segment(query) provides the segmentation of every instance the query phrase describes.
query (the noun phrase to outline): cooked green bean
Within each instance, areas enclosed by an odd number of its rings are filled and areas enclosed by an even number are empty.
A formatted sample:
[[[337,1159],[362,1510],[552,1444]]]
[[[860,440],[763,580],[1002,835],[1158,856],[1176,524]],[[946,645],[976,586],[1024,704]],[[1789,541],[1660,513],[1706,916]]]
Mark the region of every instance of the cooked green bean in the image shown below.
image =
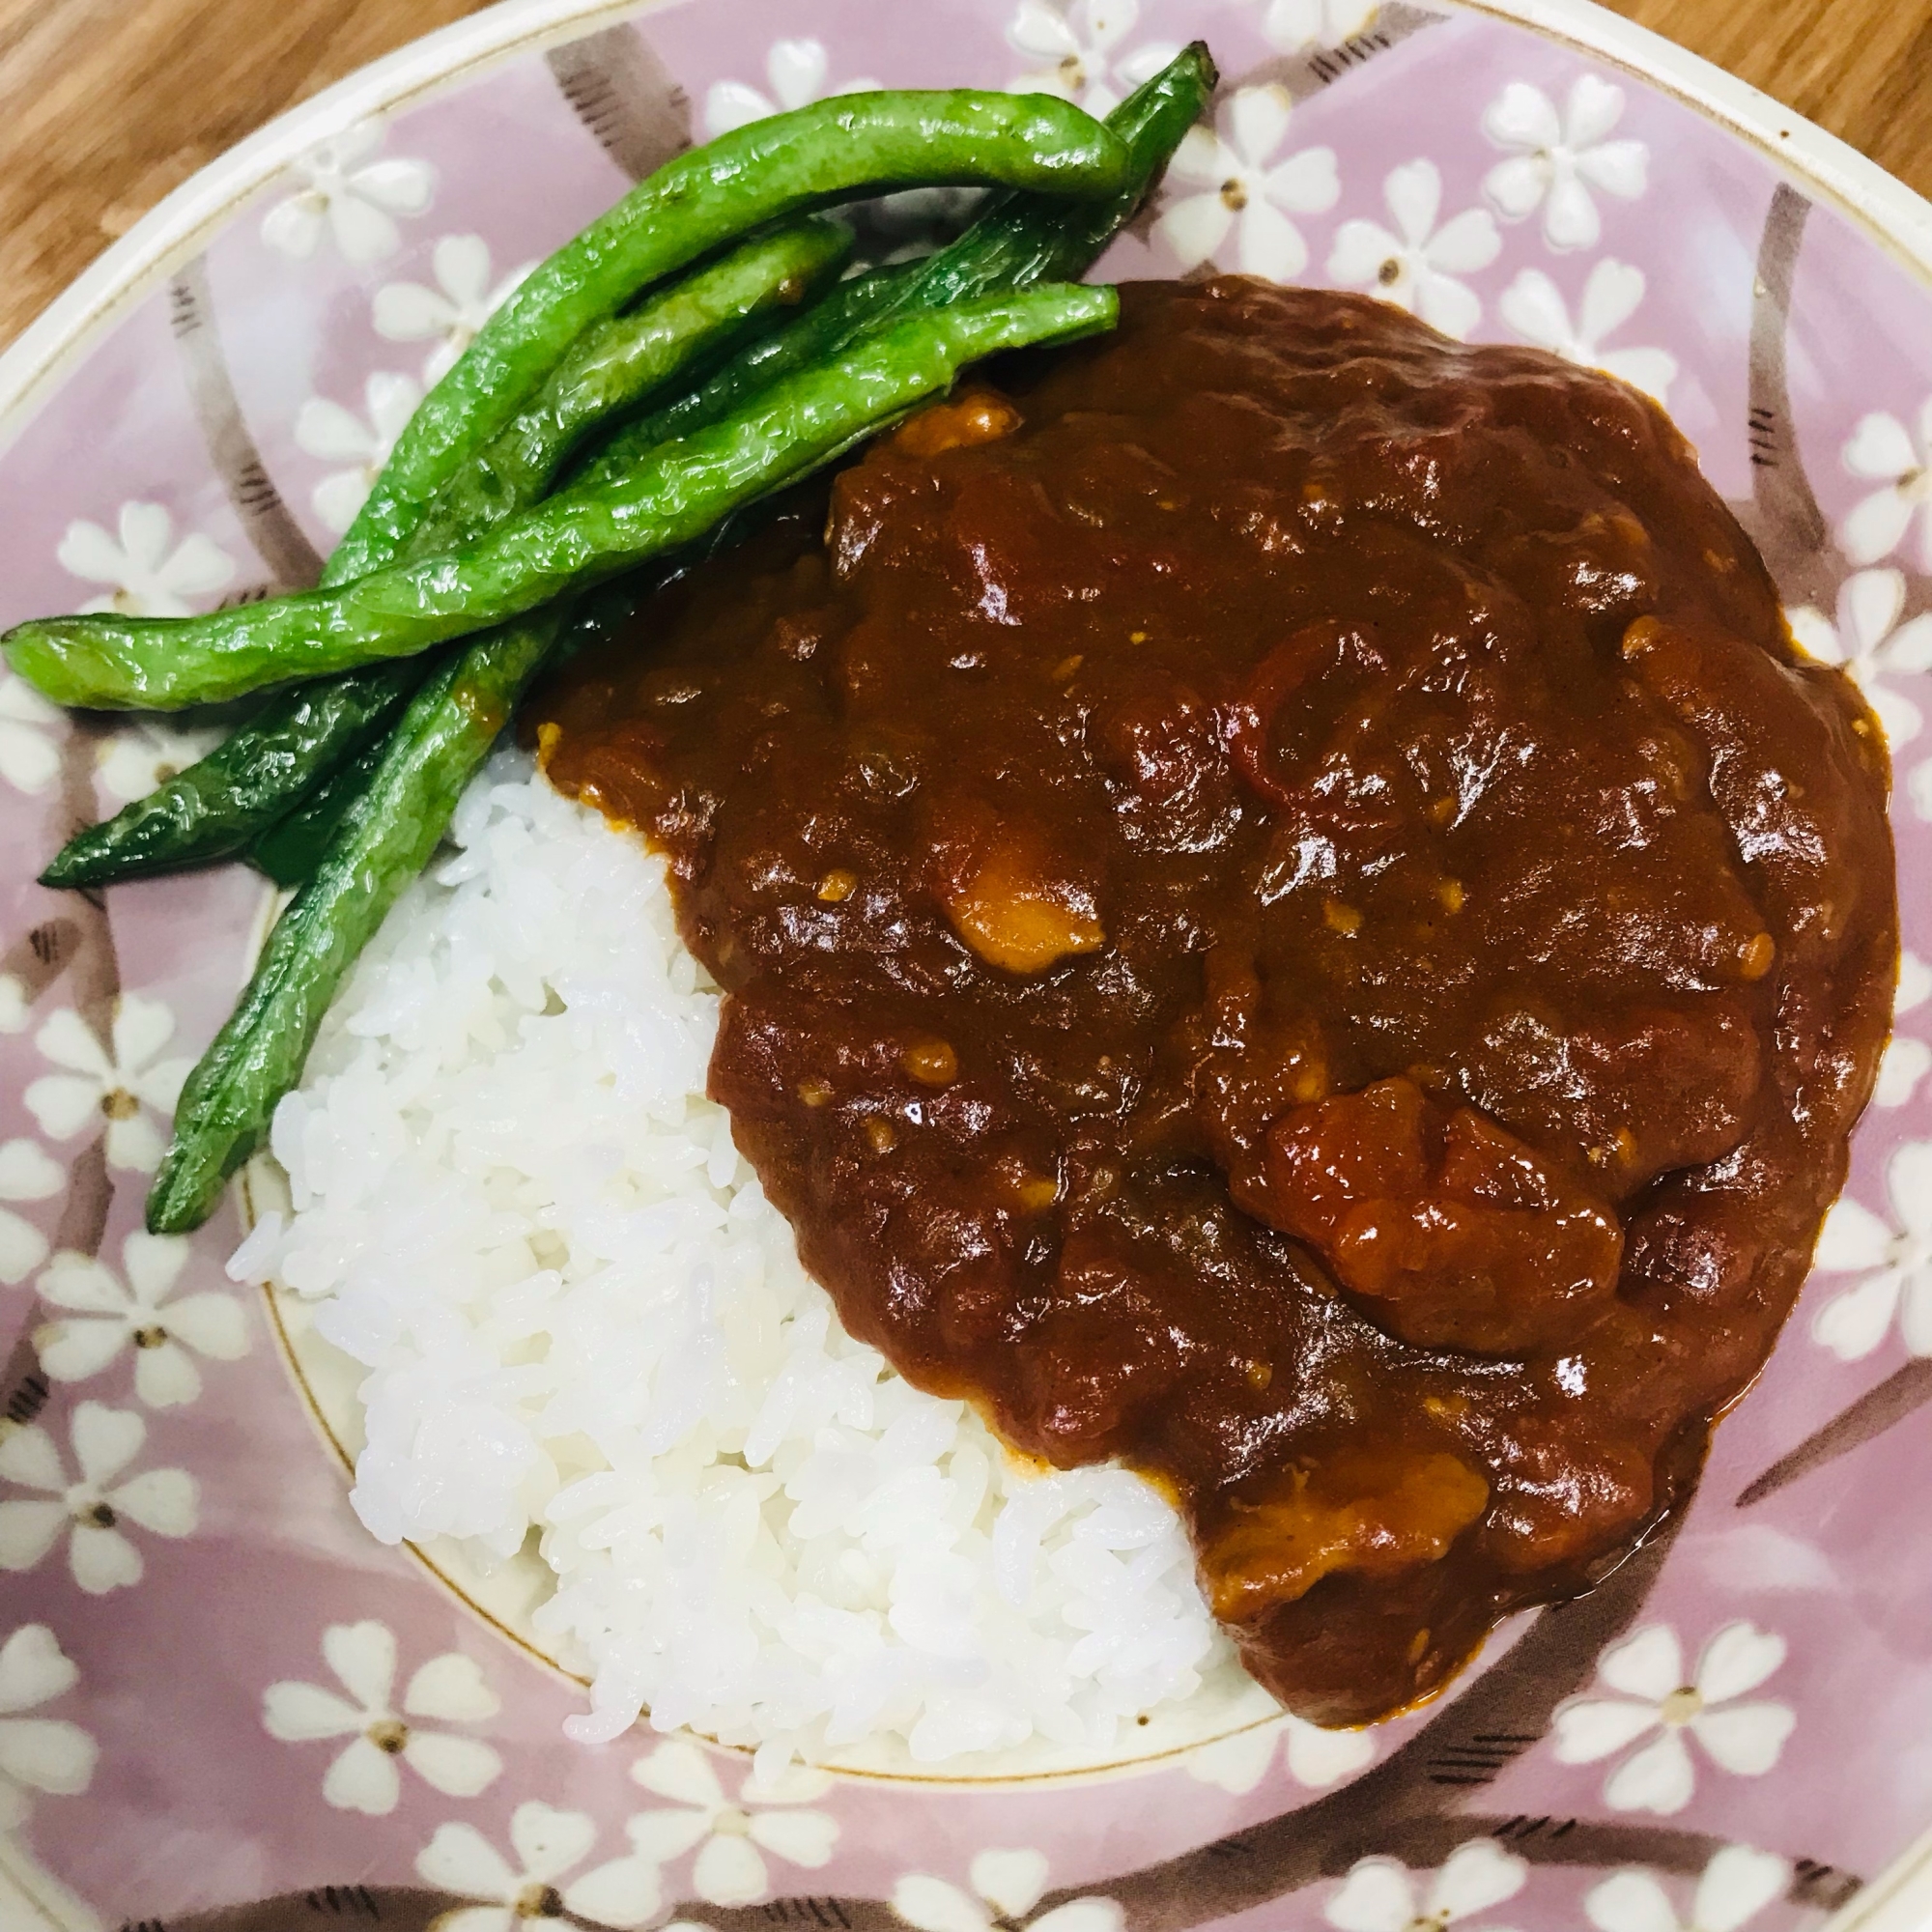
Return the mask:
[[[470,548],[395,565],[349,583],[190,619],[141,619],[108,615],[43,620],[18,627],[4,639],[8,663],[36,688],[65,703],[116,708],[178,708],[415,652],[514,617],[574,588],[698,537],[723,515],[821,465],[876,425],[946,386],[959,363],[1022,344],[1069,339],[1112,327],[1119,304],[1111,288],[1051,285],[1029,292],[909,315],[856,342],[833,367],[800,372],[757,398],[739,414],[661,448],[629,476],[602,489],[574,488],[506,521]]]
[[[800,367],[821,361],[893,315],[1055,280],[1071,280],[1085,271],[1139,206],[1180,140],[1209,103],[1218,74],[1205,43],[1188,45],[1106,118],[1129,155],[1129,172],[1117,193],[1077,203],[1018,191],[999,195],[957,241],[924,260],[883,268],[845,283],[786,327],[737,353],[699,387],[620,430],[583,470],[582,480],[594,484],[623,473],[647,448],[705,426],[737,409],[748,397]]]
[[[155,1233],[182,1233],[200,1225],[217,1203],[224,1180],[260,1142],[278,1097],[296,1084],[328,1002],[392,904],[432,855],[465,786],[487,756],[525,684],[543,661],[560,622],[548,612],[479,639],[432,672],[391,736],[373,779],[353,801],[326,857],[270,930],[249,987],[185,1083],[177,1104],[175,1132],[147,1201],[147,1226]]]
[[[352,758],[399,717],[425,667],[410,659],[272,695],[262,710],[205,756],[106,820],[83,829],[60,851],[41,875],[42,884],[61,888],[92,887],[209,863],[239,852],[255,832],[279,818],[347,758]]]
[[[342,545],[351,576],[385,563],[425,504],[474,453],[497,435],[586,328],[624,305],[639,290],[767,221],[879,189],[923,185],[994,184],[1077,196],[1113,193],[1125,176],[1126,156],[1118,139],[1075,106],[1047,96],[940,89],[843,95],[750,124],[668,162],[534,270],[491,318],[412,418]]]
[[[377,737],[350,762],[339,767],[295,808],[255,838],[245,848],[246,861],[281,889],[295,890],[314,875],[353,806],[372,782],[384,758],[388,742],[386,734]],[[423,667],[426,671],[435,668],[433,660]]]
[[[148,1200],[148,1227],[156,1233],[185,1232],[208,1217],[226,1179],[262,1139],[276,1101],[297,1081],[323,1015],[341,980],[395,898],[425,863],[456,803],[552,644],[559,620],[554,610],[479,637],[422,687],[394,735],[369,786],[353,802],[322,864],[274,926],[250,987],[183,1089],[171,1144]],[[756,425],[762,462],[712,465],[725,491],[693,492],[683,516],[671,515],[662,483],[673,466],[660,464],[657,525],[699,538],[728,505],[795,478],[950,384],[960,364],[991,353],[1109,327],[1118,307],[1112,289],[1046,289],[907,320],[883,332],[838,371],[805,372],[743,418],[712,434],[722,458],[745,425]],[[648,475],[631,513],[653,498]],[[600,513],[622,524],[625,508],[605,505]]]
[[[822,217],[809,217],[763,234],[590,331],[547,381],[540,394],[434,503],[398,551],[420,555],[453,536],[466,541],[541,495],[577,438],[600,409],[635,402],[674,380],[699,356],[714,355],[771,318],[774,309],[805,298],[843,258],[850,243],[843,228]],[[205,757],[111,818],[75,836],[41,876],[51,887],[99,885],[211,862],[244,850],[312,794],[399,717],[428,667],[408,660],[298,686],[270,697],[262,711]],[[325,585],[344,581],[343,550],[324,574]]]
[[[528,405],[437,494],[412,542],[412,554],[427,554],[444,539],[466,543],[545,494],[580,440],[594,423],[658,393],[700,353],[709,356],[733,348],[744,335],[769,323],[775,310],[797,307],[818,292],[851,253],[851,231],[832,219],[814,215],[755,237],[708,269],[698,270],[637,308],[587,328]]]

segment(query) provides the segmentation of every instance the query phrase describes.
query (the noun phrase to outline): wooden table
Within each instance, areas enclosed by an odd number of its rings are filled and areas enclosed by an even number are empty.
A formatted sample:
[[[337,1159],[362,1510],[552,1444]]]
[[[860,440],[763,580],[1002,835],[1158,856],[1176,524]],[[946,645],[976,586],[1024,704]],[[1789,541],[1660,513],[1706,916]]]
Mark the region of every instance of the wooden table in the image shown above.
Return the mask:
[[[105,244],[188,174],[271,116],[404,41],[474,10],[480,0],[0,0],[0,342],[14,335]],[[1610,0],[1621,11],[1722,64],[1863,150],[1919,190],[1932,195],[1932,0]]]

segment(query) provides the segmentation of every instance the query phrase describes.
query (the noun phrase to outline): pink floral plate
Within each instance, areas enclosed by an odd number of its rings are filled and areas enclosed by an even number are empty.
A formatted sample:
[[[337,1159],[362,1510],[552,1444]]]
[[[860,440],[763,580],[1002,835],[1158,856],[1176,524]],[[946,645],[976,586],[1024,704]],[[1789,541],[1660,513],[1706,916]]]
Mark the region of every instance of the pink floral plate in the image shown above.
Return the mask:
[[[0,359],[0,622],[75,607],[174,613],[311,579],[412,409],[526,265],[683,143],[767,112],[867,81],[1049,86],[1102,111],[1182,40],[1206,37],[1227,75],[1213,126],[1189,138],[1155,208],[1107,264],[1122,276],[1229,269],[1371,289],[1459,336],[1536,342],[1663,398],[1772,562],[1802,641],[1860,679],[1892,740],[1906,946],[1894,1037],[1811,1283],[1755,1393],[1721,1429],[1695,1506],[1586,1600],[1519,1622],[1438,1705],[1369,1733],[1321,1734],[1254,1700],[1147,1739],[1111,1766],[995,1764],[937,1782],[864,1762],[750,1789],[744,1757],[643,1730],[598,1748],[563,1737],[582,1691],[527,1639],[528,1577],[466,1576],[450,1553],[375,1545],[346,1503],[354,1390],[288,1307],[229,1283],[234,1210],[190,1242],[146,1237],[139,1205],[184,1069],[231,1002],[265,907],[261,885],[236,869],[86,897],[43,891],[33,875],[71,827],[140,793],[202,744],[178,724],[63,719],[7,677],[0,687],[0,1932],[124,1926],[237,1932],[353,1920],[495,1932],[536,1926],[922,1928],[923,1932],[1151,1932],[1204,1925],[1374,1932],[1670,1932],[1908,1929],[1931,1917],[1932,1737],[1932,208],[1773,103],[1580,0],[1419,6],[1356,0],[510,0],[364,72],[261,133],[170,198]]]

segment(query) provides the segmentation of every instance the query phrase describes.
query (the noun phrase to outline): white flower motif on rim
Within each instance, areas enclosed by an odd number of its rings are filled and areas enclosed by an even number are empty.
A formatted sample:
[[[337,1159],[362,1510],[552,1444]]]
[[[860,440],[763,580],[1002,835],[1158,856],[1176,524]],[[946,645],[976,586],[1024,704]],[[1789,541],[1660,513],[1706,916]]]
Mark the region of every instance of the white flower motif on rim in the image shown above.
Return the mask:
[[[1498,299],[1502,320],[1527,340],[1582,366],[1598,369],[1632,384],[1664,405],[1679,367],[1674,356],[1657,348],[1604,349],[1602,341],[1631,319],[1641,302],[1647,280],[1639,269],[1605,258],[1594,265],[1584,285],[1575,322],[1550,276],[1535,269],[1522,270]]]
[[[1895,1030],[1883,1054],[1873,1095],[1873,1105],[1893,1110],[1908,1104],[1925,1073],[1932,1068],[1932,1044]],[[1932,967],[1908,949],[1901,952],[1893,1009],[1894,1023],[1932,997]]]
[[[1919,409],[1915,431],[1889,413],[1871,412],[1861,419],[1843,452],[1844,467],[1855,475],[1882,486],[1857,503],[1840,524],[1839,542],[1848,558],[1858,566],[1876,562],[1900,549],[1918,524],[1917,554],[1920,569],[1932,573],[1932,396]]]
[[[1458,276],[1489,267],[1501,251],[1501,238],[1488,211],[1472,208],[1436,226],[1441,198],[1441,176],[1433,161],[1418,159],[1395,168],[1385,179],[1384,200],[1396,231],[1364,219],[1350,219],[1339,228],[1327,264],[1328,274],[1343,285],[1362,287],[1411,311],[1447,335],[1465,338],[1482,317],[1481,300]]]
[[[1736,1932],[1788,1888],[1793,1869],[1784,1859],[1742,1845],[1728,1845],[1715,1853],[1700,1875],[1688,1918],[1680,1918],[1663,1885],[1651,1873],[1638,1869],[1620,1870],[1594,1887],[1584,1897],[1584,1914],[1598,1932]]]
[[[1336,46],[1368,30],[1379,10],[1379,0],[1264,0],[1265,8],[1261,32],[1270,44],[1282,52],[1293,53]]]
[[[798,1772],[781,1791],[767,1791],[753,1775],[745,1780],[737,1804],[727,1801],[710,1758],[696,1745],[672,1739],[632,1766],[631,1776],[646,1789],[687,1809],[650,1811],[631,1820],[626,1829],[639,1856],[662,1863],[696,1847],[691,1882],[699,1899],[721,1906],[746,1905],[762,1898],[771,1887],[764,1853],[812,1870],[829,1862],[838,1833],[838,1823],[825,1813],[802,1809],[750,1809],[746,1806],[798,1806],[830,1787],[823,1775]]]
[[[401,157],[376,158],[385,137],[379,124],[365,122],[315,146],[291,166],[298,188],[269,211],[261,226],[264,242],[294,260],[311,257],[326,233],[349,262],[365,266],[394,253],[402,240],[394,217],[421,215],[430,207],[435,184],[434,170],[423,160]]]
[[[1174,43],[1162,42],[1125,48],[1139,22],[1139,0],[1020,0],[1007,29],[1007,43],[1018,52],[1044,65],[1012,80],[1013,90],[1050,93],[1074,102],[1095,117],[1104,117],[1131,91],[1164,68],[1179,49]]]
[[[421,374],[424,388],[433,387],[465,352],[476,333],[536,265],[526,261],[492,285],[492,253],[481,236],[445,236],[436,243],[431,262],[437,287],[411,282],[386,284],[377,290],[373,303],[373,324],[379,335],[401,342],[433,341]]]
[[[0,776],[17,790],[32,796],[45,793],[60,773],[60,753],[50,733],[64,724],[64,714],[23,680],[9,673],[0,673]]]
[[[184,728],[166,719],[146,718],[130,723],[100,741],[96,751],[97,779],[108,798],[123,804],[144,797],[204,756],[227,734],[218,728]]]
[[[193,1356],[221,1361],[237,1360],[248,1350],[248,1334],[240,1300],[226,1291],[208,1291],[167,1300],[191,1250],[187,1239],[135,1232],[123,1244],[125,1282],[98,1259],[69,1251],[57,1256],[36,1286],[43,1301],[66,1314],[37,1329],[34,1340],[43,1370],[54,1380],[72,1383],[99,1374],[128,1347],[134,1351],[134,1387],[139,1399],[152,1408],[192,1404],[201,1393],[202,1378]]]
[[[829,95],[873,91],[880,83],[868,78],[849,81],[837,88],[828,88],[829,62],[824,44],[812,39],[776,41],[766,55],[767,92],[730,77],[714,83],[707,93],[704,109],[705,131],[714,138],[780,112],[796,109]]]
[[[1419,1898],[1412,1876],[1401,1862],[1382,1856],[1359,1860],[1324,1908],[1324,1918],[1340,1932],[1441,1932],[1441,1928],[1470,1919],[1516,1895],[1526,1882],[1527,1862],[1502,1849],[1492,1839],[1478,1838],[1458,1846],[1435,1873],[1425,1899]]]
[[[455,1651],[433,1658],[412,1675],[397,1706],[394,1695],[397,1657],[394,1634],[379,1621],[327,1627],[322,1636],[322,1656],[350,1697],[303,1681],[277,1681],[263,1692],[263,1722],[270,1736],[287,1743],[349,1739],[332,1760],[323,1780],[323,1797],[331,1806],[380,1816],[395,1809],[401,1796],[398,1759],[437,1790],[450,1797],[474,1798],[500,1774],[502,1761],[493,1747],[471,1738],[424,1729],[411,1719],[431,1719],[453,1723],[477,1722],[496,1715],[501,1704],[473,1660]]]
[[[1255,1790],[1273,1763],[1278,1743],[1286,1737],[1285,1762],[1293,1781],[1309,1789],[1324,1789],[1365,1768],[1376,1759],[1376,1742],[1368,1730],[1325,1730],[1291,1715],[1274,1722],[1259,1724],[1194,1750],[1186,1760],[1190,1776],[1238,1796]]]
[[[1270,85],[1240,90],[1220,110],[1217,131],[1198,126],[1188,130],[1168,164],[1169,200],[1155,226],[1184,271],[1211,259],[1223,267],[1282,281],[1299,275],[1308,264],[1308,247],[1291,216],[1326,212],[1340,197],[1334,150],[1321,146],[1277,158],[1290,124],[1293,103],[1286,88]],[[1232,258],[1220,258],[1232,231]],[[1173,193],[1176,183],[1199,191]]]
[[[28,1624],[14,1630],[0,1646],[0,1832],[14,1831],[25,1822],[30,1808],[29,1790],[55,1796],[77,1796],[87,1791],[98,1758],[98,1747],[84,1728],[68,1720],[23,1716],[64,1696],[78,1682],[79,1670],[62,1651],[52,1631],[43,1624]]]
[[[40,1053],[63,1070],[32,1082],[25,1091],[24,1101],[44,1134],[64,1141],[104,1122],[106,1160],[112,1168],[151,1174],[158,1164],[164,1141],[146,1110],[170,1116],[192,1061],[185,1057],[158,1058],[174,1034],[174,1016],[164,1005],[130,993],[116,998],[110,1029],[111,1048],[105,1047],[74,1009],[63,1007],[50,1015],[35,1037]]]
[[[924,1874],[911,1873],[898,1880],[891,1899],[895,1914],[921,1932],[992,1932],[995,1926],[1020,1932],[1121,1932],[1124,1919],[1120,1905],[1107,1897],[1085,1897],[1067,1901],[1033,1919],[1028,1919],[1046,1889],[1049,1862],[1039,1851],[988,1849],[976,1856],[969,1867],[970,1893],[947,1881]]]
[[[45,1498],[0,1501],[0,1569],[16,1572],[33,1569],[70,1530],[69,1561],[79,1588],[96,1596],[139,1582],[145,1571],[143,1554],[119,1527],[124,1521],[155,1535],[177,1540],[193,1534],[198,1519],[198,1491],[192,1477],[179,1468],[149,1469],[118,1482],[146,1442],[146,1424],[137,1413],[84,1401],[75,1410],[71,1427],[71,1444],[79,1478],[71,1480],[63,1458],[48,1431],[38,1425],[26,1426],[0,1439],[0,1479]]]
[[[65,1180],[65,1170],[33,1140],[21,1138],[0,1145],[0,1202],[27,1203],[47,1200],[59,1192]],[[15,1286],[46,1259],[49,1245],[40,1230],[21,1216],[0,1207],[0,1284]]]
[[[399,373],[378,371],[367,377],[364,392],[366,420],[332,400],[317,397],[303,403],[295,425],[295,441],[309,455],[347,466],[324,476],[314,487],[310,500],[325,526],[338,534],[347,530],[372,489],[396,441],[422,400],[422,390],[412,379]]]
[[[1922,613],[1901,624],[1907,593],[1905,577],[1893,568],[1862,570],[1846,581],[1839,593],[1836,625],[1814,607],[1800,606],[1785,612],[1794,638],[1816,660],[1844,668],[1860,686],[1894,749],[1916,739],[1924,723],[1918,705],[1891,687],[1888,679],[1919,674],[1932,668],[1932,612]]]
[[[1887,1165],[1887,1187],[1897,1232],[1848,1195],[1840,1196],[1827,1214],[1814,1254],[1813,1268],[1823,1274],[1859,1274],[1863,1277],[1824,1304],[1812,1321],[1813,1338],[1844,1361],[1862,1360],[1878,1348],[1897,1316],[1906,1349],[1917,1357],[1932,1356],[1932,1142],[1915,1141],[1897,1147]]]
[[[1576,1698],[1558,1709],[1554,1719],[1555,1757],[1564,1764],[1595,1763],[1650,1738],[1613,1770],[1605,1784],[1604,1799],[1612,1808],[1668,1815],[1682,1810],[1695,1792],[1695,1764],[1686,1739],[1693,1737],[1717,1766],[1736,1776],[1761,1776],[1775,1768],[1797,1719],[1788,1706],[1769,1701],[1739,1703],[1778,1670],[1787,1653],[1783,1638],[1740,1620],[1721,1628],[1706,1643],[1693,1672],[1687,1678],[1677,1634],[1667,1626],[1653,1626],[1604,1652],[1597,1670],[1600,1683],[1620,1696]]]
[[[175,545],[173,518],[162,504],[128,500],[118,512],[118,540],[96,523],[78,519],[70,524],[57,551],[57,559],[69,573],[84,581],[113,587],[79,606],[83,614],[111,611],[133,616],[179,617],[190,614],[203,601],[234,581],[236,566],[229,554],[202,532],[190,532]]]
[[[589,1855],[598,1832],[586,1814],[558,1810],[536,1800],[519,1805],[508,1823],[514,1866],[478,1832],[467,1823],[441,1825],[415,1862],[418,1875],[427,1883],[476,1904],[438,1916],[435,1932],[542,1932],[558,1924],[585,1922],[617,1927],[623,1932],[643,1924],[658,1912],[661,1899],[655,1867],[633,1859],[595,1868],[560,1890],[558,1884]]]
[[[1524,82],[1510,82],[1483,115],[1483,130],[1494,146],[1518,151],[1485,176],[1484,192],[1505,218],[1522,220],[1543,207],[1543,233],[1548,245],[1558,250],[1594,247],[1601,236],[1602,222],[1592,189],[1629,200],[1642,196],[1647,184],[1648,150],[1640,140],[1607,138],[1621,118],[1626,100],[1622,89],[1587,72],[1574,82],[1561,116],[1543,90]]]
[[[16,1035],[24,1031],[30,1014],[31,1003],[24,984],[16,975],[0,973],[0,1035]]]
[[[1894,1033],[1882,1054],[1871,1103],[1880,1109],[1895,1110],[1909,1104],[1927,1071],[1932,1069],[1932,1046],[1915,1037]]]

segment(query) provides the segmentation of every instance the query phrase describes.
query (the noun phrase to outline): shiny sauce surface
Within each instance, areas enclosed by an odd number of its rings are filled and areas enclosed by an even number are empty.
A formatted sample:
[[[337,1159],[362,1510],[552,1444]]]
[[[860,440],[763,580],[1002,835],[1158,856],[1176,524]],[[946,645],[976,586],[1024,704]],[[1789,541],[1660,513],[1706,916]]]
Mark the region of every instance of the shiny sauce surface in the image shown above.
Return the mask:
[[[941,404],[872,445],[812,506],[668,589],[540,693],[532,720],[550,777],[668,854],[685,937],[727,993],[710,1088],[846,1323],[923,1388],[973,1399],[1010,1444],[1061,1466],[1119,1458],[1158,1479],[1188,1516],[1207,1595],[1261,1681],[1315,1721],[1367,1721],[1430,1693],[1510,1609],[1586,1588],[1689,1492],[1714,1421],[1756,1375],[1797,1293],[1887,1033],[1897,933],[1883,738],[1849,682],[1793,650],[1766,569],[1662,412],[1632,390],[1531,350],[1460,348],[1381,302],[1230,279],[1126,287],[1121,330]]]

